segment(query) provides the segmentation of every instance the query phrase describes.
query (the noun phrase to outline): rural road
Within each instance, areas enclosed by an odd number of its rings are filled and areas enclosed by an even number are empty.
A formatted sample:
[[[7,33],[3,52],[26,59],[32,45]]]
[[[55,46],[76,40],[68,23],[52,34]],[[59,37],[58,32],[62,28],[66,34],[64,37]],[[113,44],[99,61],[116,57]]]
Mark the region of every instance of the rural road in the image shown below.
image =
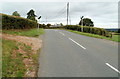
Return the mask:
[[[120,72],[118,69],[118,44],[115,42],[104,40],[99,39],[80,35],[63,30],[50,29],[46,29],[45,32],[45,34],[43,36],[43,47],[42,47],[39,59],[39,64],[38,77],[118,77],[118,74],[120,74]]]

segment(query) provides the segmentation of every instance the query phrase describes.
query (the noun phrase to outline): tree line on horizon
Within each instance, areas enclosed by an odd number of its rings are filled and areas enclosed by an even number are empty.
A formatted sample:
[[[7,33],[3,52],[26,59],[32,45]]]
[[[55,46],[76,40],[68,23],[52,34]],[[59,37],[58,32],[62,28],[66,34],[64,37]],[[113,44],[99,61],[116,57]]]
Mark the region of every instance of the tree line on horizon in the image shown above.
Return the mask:
[[[79,25],[86,26],[94,27],[94,25],[93,21],[89,18],[84,18],[80,20]],[[36,13],[35,12],[32,8],[27,14],[27,19],[28,19],[32,20],[36,22],[38,21],[34,18],[38,16],[34,14]],[[14,16],[16,16],[20,17],[20,14],[16,11],[15,12],[14,11],[12,15]],[[62,23],[62,25],[63,25],[63,24]]]
[[[36,13],[35,12],[32,8],[27,14],[27,19],[28,19],[32,20],[36,22],[38,21],[34,18],[38,16],[34,14]],[[20,17],[20,14],[16,11],[12,13],[13,16],[17,16]]]

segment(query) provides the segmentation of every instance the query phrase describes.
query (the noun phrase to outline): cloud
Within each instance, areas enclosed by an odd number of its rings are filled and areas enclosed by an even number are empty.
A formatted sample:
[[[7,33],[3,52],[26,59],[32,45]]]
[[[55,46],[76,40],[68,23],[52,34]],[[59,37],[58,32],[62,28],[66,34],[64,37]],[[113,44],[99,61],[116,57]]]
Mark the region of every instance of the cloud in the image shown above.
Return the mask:
[[[118,3],[116,2],[70,2],[70,13],[71,23],[74,24],[78,24],[80,20],[80,17],[83,16],[87,17],[92,19],[92,20],[95,24],[95,26],[101,25],[99,26],[103,27],[108,27],[114,24],[116,24],[112,27],[117,27],[117,25],[118,19],[117,21],[118,13]],[[40,16],[41,14],[42,17],[40,21],[44,23],[47,21],[47,22],[52,23],[58,23],[62,22],[66,24],[66,4],[68,3],[64,2],[4,2],[6,3],[2,3],[2,9],[3,9],[2,13],[8,14],[11,15],[14,11],[18,11],[19,12],[21,16],[26,18],[27,14],[26,16],[27,12],[31,9],[34,9],[37,16]],[[106,23],[108,24],[105,24]]]
[[[1,2],[118,2],[120,0],[1,0]]]

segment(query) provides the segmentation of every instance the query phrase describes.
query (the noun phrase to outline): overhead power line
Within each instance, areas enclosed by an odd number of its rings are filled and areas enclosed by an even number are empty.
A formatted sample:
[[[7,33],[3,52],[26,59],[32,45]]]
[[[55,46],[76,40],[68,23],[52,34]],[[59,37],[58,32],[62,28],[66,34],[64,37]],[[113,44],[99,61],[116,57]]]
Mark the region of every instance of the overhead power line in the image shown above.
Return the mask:
[[[66,14],[67,12],[67,25],[70,24],[71,24],[71,20],[69,10],[69,1],[67,4],[67,9],[66,11],[66,6],[62,7],[61,9],[57,9],[57,10],[54,14],[53,12],[54,16],[51,16],[47,17],[47,20],[45,17],[46,21],[42,21],[40,22],[46,22],[47,21],[48,22],[55,22],[53,21],[64,22],[65,20]]]

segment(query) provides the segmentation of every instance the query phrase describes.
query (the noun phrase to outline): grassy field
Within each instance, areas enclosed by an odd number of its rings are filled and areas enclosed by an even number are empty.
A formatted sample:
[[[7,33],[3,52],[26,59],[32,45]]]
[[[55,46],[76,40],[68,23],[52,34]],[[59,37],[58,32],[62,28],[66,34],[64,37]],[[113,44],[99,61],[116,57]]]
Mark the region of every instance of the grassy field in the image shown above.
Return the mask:
[[[0,37],[0,79],[2,76],[2,39]]]
[[[92,37],[103,39],[112,40],[110,41],[120,42],[120,39],[117,38],[120,38],[120,35],[113,35],[113,37],[111,38],[106,37],[98,35],[88,33],[78,32],[80,31],[67,30],[68,31],[78,34],[87,36]]]
[[[38,60],[37,62],[38,57],[38,53],[34,54],[30,53],[32,52],[31,47],[26,45],[22,43],[19,43],[15,41],[2,39],[0,39],[1,40],[2,40],[2,77],[23,77],[26,71],[25,64],[23,63],[23,59],[26,58],[32,58],[33,64],[34,65],[35,65],[33,69],[33,67],[31,68],[30,66],[29,70],[35,69],[33,70],[35,70],[38,64]],[[42,34],[44,33],[44,29],[31,29],[29,30],[3,30],[0,32],[7,34],[17,35],[24,36],[33,37],[37,37]],[[21,49],[25,52],[27,53],[23,56],[23,54],[22,54],[18,51],[16,51],[20,49],[18,48],[21,47]],[[14,58],[14,53],[16,53],[15,57]]]
[[[2,33],[10,34],[23,36],[34,37],[38,37],[39,35],[44,33],[44,29],[40,29],[42,28],[38,29],[34,29],[20,30],[2,30]]]
[[[25,74],[27,69],[32,70],[37,69],[37,66],[36,66],[38,62],[37,63],[38,56],[37,52],[36,54],[31,53],[34,51],[30,49],[32,48],[31,47],[26,45],[22,43],[14,42],[16,41],[6,40],[2,40],[2,51],[3,49],[2,54],[2,77],[26,77],[26,76]],[[23,61],[26,59],[30,59],[33,61],[29,63],[33,63],[31,64],[26,64],[31,67],[27,68],[25,67],[25,63]],[[21,47],[22,51],[24,51],[24,53],[22,53],[19,51],[17,51],[21,49],[17,47]]]
[[[15,42],[16,41],[6,40],[2,40],[2,51],[3,49],[2,54],[2,77],[22,77],[24,75],[25,69],[24,65],[22,61],[23,59],[20,54],[18,51],[17,54],[15,58],[11,55],[13,55],[13,51],[18,50],[18,46],[21,45]],[[23,48],[25,48],[24,46]]]
[[[4,40],[3,38],[2,43],[2,77],[23,77],[25,76],[26,78],[25,74],[26,70],[25,63],[22,61],[25,59],[31,59],[32,61],[32,65],[33,65],[32,67],[31,64],[27,64],[31,66],[29,67],[26,69],[33,70],[37,71],[38,63],[38,53],[34,54],[32,52],[34,51],[32,51],[30,46],[24,45],[26,44],[16,42],[11,40]],[[20,53],[22,52],[18,50],[21,50],[22,49],[22,50],[24,54]],[[20,48],[18,47],[21,47],[21,49]]]

